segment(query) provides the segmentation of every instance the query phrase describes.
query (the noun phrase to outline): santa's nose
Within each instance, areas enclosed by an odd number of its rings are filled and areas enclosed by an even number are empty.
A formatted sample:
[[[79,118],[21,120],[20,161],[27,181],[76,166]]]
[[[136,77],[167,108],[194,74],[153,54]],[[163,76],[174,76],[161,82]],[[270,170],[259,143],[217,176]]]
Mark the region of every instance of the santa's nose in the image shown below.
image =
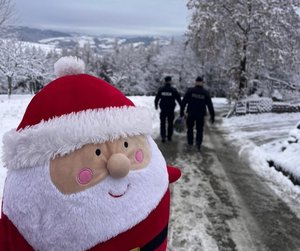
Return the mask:
[[[117,179],[125,177],[129,172],[130,168],[130,161],[124,154],[118,153],[114,153],[116,154],[112,154],[107,163],[107,168],[109,172],[112,177]]]

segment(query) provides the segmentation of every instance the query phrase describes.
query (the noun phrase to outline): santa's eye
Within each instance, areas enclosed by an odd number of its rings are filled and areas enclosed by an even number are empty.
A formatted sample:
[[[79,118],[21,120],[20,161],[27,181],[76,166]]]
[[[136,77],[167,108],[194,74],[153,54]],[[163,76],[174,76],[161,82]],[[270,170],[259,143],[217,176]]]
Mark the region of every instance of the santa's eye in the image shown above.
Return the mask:
[[[96,149],[95,153],[98,157],[99,155],[100,157],[101,151],[100,149]]]
[[[127,148],[128,148],[128,142],[126,140],[124,143],[124,147]]]

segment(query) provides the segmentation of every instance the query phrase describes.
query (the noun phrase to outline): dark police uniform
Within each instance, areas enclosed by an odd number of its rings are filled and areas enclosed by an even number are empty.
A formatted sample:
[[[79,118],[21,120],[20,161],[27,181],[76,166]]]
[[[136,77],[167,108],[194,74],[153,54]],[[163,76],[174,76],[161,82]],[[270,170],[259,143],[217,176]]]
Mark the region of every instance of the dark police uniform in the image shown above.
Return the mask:
[[[174,112],[176,104],[175,99],[179,104],[181,107],[181,99],[180,95],[176,89],[176,88],[172,87],[170,83],[165,83],[165,85],[159,89],[154,101],[156,110],[158,107],[158,103],[161,110],[160,117],[160,132],[162,140],[164,143],[166,136],[166,119],[168,122],[168,128],[167,135],[168,141],[172,139],[173,130],[174,116]]]
[[[195,87],[188,89],[182,101],[181,116],[183,116],[186,105],[187,105],[187,135],[188,144],[191,145],[193,144],[193,130],[195,122],[196,124],[196,128],[197,132],[196,137],[196,143],[198,148],[200,149],[202,143],[203,137],[203,133],[204,119],[206,115],[206,107],[208,108],[212,122],[214,122],[215,115],[213,106],[211,98],[209,92],[201,86],[196,85]]]

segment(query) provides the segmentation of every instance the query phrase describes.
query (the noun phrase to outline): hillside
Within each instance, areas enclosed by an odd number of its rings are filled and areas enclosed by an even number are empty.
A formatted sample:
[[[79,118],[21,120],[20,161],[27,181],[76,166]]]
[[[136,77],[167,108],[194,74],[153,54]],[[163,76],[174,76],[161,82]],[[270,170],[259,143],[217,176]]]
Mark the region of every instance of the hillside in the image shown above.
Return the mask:
[[[162,45],[169,44],[171,38],[165,37],[161,37],[139,36],[135,37],[131,36],[123,36],[121,37],[104,35],[102,36],[97,36],[85,35],[77,33],[69,33],[50,30],[43,30],[34,28],[19,26],[8,26],[10,27],[1,28],[0,33],[0,38],[5,39],[15,38],[20,41],[42,44],[43,45],[51,45],[49,46],[62,49],[73,48],[76,46],[82,46],[87,43],[89,43],[91,47],[95,48],[97,52],[105,52],[109,51],[117,45],[115,44],[122,45],[131,44],[135,47],[143,45],[144,46],[148,46],[154,43],[158,43]]]

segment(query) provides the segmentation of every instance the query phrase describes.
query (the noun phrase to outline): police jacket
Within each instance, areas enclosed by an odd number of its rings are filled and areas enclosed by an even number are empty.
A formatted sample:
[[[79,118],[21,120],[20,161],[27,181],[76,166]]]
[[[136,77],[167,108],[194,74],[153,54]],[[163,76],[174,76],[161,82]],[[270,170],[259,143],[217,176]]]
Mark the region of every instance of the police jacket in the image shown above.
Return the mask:
[[[213,106],[211,98],[209,92],[201,86],[194,86],[196,87],[189,88],[186,93],[182,101],[181,114],[181,116],[183,116],[186,105],[187,105],[187,112],[189,116],[192,116],[196,118],[199,117],[204,117],[206,114],[206,106],[208,109],[211,117],[214,118],[215,115]]]
[[[160,109],[164,112],[173,112],[175,108],[176,104],[175,101],[176,99],[179,104],[181,107],[181,99],[180,95],[176,89],[170,85],[172,84],[166,83],[163,87],[159,88],[158,92],[155,98],[155,107],[157,108],[159,103],[159,105]]]

